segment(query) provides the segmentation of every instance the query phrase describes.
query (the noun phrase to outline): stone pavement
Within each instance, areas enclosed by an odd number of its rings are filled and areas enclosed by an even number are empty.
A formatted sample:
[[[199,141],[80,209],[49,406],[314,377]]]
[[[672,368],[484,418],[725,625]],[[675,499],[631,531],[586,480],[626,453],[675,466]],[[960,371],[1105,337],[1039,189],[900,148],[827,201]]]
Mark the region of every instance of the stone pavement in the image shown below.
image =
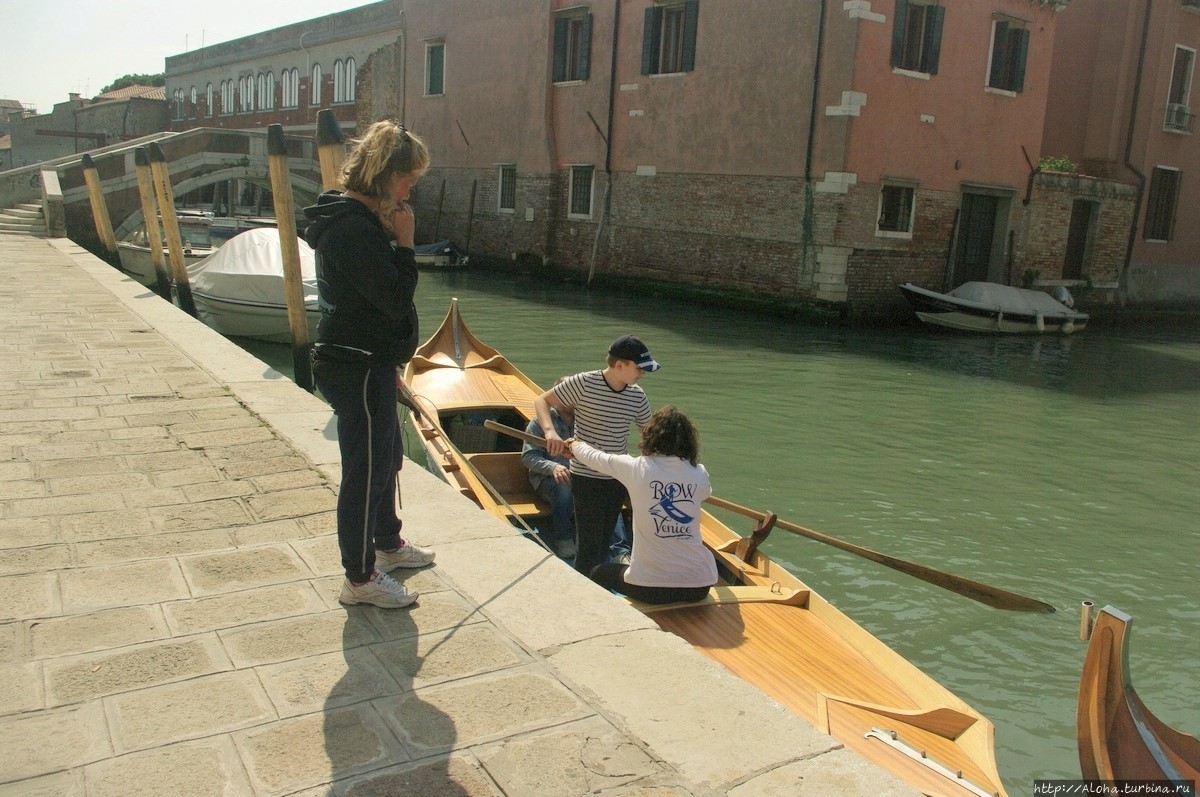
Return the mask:
[[[410,611],[341,606],[336,599],[341,580],[333,521],[339,459],[325,404],[66,239],[0,238],[0,752],[0,795],[120,795],[338,795],[583,795],[907,795],[913,792],[711,662],[411,464],[401,475],[406,533],[439,552],[436,567],[399,573],[422,597]]]

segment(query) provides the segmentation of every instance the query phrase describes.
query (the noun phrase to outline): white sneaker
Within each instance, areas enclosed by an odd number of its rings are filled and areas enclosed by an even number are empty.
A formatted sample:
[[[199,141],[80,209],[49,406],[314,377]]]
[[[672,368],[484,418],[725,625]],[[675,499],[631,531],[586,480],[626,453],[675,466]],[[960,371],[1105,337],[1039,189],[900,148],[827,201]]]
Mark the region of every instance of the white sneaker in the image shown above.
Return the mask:
[[[375,556],[376,568],[379,572],[387,573],[397,568],[418,568],[423,567],[433,562],[436,554],[433,550],[421,547],[406,541],[398,550],[390,552],[376,549]]]
[[[400,608],[408,606],[417,600],[418,593],[407,588],[386,574],[376,570],[369,581],[361,585],[356,585],[345,578],[338,600],[344,604],[369,604],[383,608]]]

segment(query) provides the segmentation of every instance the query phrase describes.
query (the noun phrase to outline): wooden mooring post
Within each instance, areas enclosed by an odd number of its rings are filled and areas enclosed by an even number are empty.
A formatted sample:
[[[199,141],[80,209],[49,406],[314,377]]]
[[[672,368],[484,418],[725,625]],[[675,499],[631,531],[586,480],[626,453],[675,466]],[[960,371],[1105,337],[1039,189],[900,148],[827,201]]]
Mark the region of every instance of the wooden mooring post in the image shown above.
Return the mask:
[[[270,124],[267,133],[268,159],[278,232],[282,253],[287,313],[291,336],[295,383],[309,392],[313,391],[314,385],[309,354],[309,339],[295,217],[294,202],[288,163],[287,145],[281,124]]]
[[[157,204],[155,197],[154,181],[150,165],[149,156],[144,147],[138,147],[135,151],[135,169],[147,243],[156,277],[155,291],[167,301],[171,301],[170,276],[163,256],[162,243],[163,237],[159,226]]]
[[[112,265],[119,265],[119,252],[117,248],[110,217],[104,197],[97,169],[93,160],[89,154],[84,153],[81,160],[83,172],[92,211],[93,221],[105,253],[105,257]]]
[[[341,182],[341,170],[345,157],[345,137],[339,123],[331,109],[321,109],[317,116],[317,149],[323,190],[331,190],[339,187]]]
[[[182,238],[179,228],[168,167],[165,155],[157,141],[147,145],[147,151],[159,206],[161,210],[162,221],[168,244],[168,251],[176,295],[181,309],[193,316],[197,315],[184,258]]]

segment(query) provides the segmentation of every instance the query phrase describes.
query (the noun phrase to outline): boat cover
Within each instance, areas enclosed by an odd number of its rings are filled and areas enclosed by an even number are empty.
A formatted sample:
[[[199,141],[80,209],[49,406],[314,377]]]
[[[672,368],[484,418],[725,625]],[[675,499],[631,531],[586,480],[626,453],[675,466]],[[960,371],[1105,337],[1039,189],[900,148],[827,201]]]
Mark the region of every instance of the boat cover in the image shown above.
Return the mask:
[[[250,229],[234,237],[203,260],[188,266],[189,278],[193,291],[210,296],[259,304],[286,305],[284,274],[280,240],[278,230],[274,228]],[[315,302],[317,298],[315,252],[304,240],[297,238],[305,302]]]
[[[448,240],[445,240],[433,243],[414,246],[415,253],[419,255],[446,255],[456,260],[466,256],[467,253],[458,246],[452,241]]]
[[[947,295],[983,308],[999,309],[1008,314],[1035,316],[1039,314],[1045,317],[1086,318],[1084,314],[1075,312],[1042,291],[1025,289],[988,282],[973,281],[965,283],[950,291]]]

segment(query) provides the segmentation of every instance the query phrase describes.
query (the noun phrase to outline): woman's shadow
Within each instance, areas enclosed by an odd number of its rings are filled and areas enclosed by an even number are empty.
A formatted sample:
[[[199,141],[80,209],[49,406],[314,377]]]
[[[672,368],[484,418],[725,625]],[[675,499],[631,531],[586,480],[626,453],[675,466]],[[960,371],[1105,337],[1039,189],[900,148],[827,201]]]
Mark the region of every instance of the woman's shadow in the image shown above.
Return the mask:
[[[346,606],[341,655],[344,661],[344,673],[329,691],[324,705],[324,739],[333,783],[325,794],[349,797],[479,797],[496,794],[488,778],[466,760],[451,756],[457,737],[454,720],[439,708],[421,699],[413,687],[424,657],[420,656],[420,600],[408,609],[382,609],[366,606]],[[427,581],[419,572],[393,575],[399,580]]]

